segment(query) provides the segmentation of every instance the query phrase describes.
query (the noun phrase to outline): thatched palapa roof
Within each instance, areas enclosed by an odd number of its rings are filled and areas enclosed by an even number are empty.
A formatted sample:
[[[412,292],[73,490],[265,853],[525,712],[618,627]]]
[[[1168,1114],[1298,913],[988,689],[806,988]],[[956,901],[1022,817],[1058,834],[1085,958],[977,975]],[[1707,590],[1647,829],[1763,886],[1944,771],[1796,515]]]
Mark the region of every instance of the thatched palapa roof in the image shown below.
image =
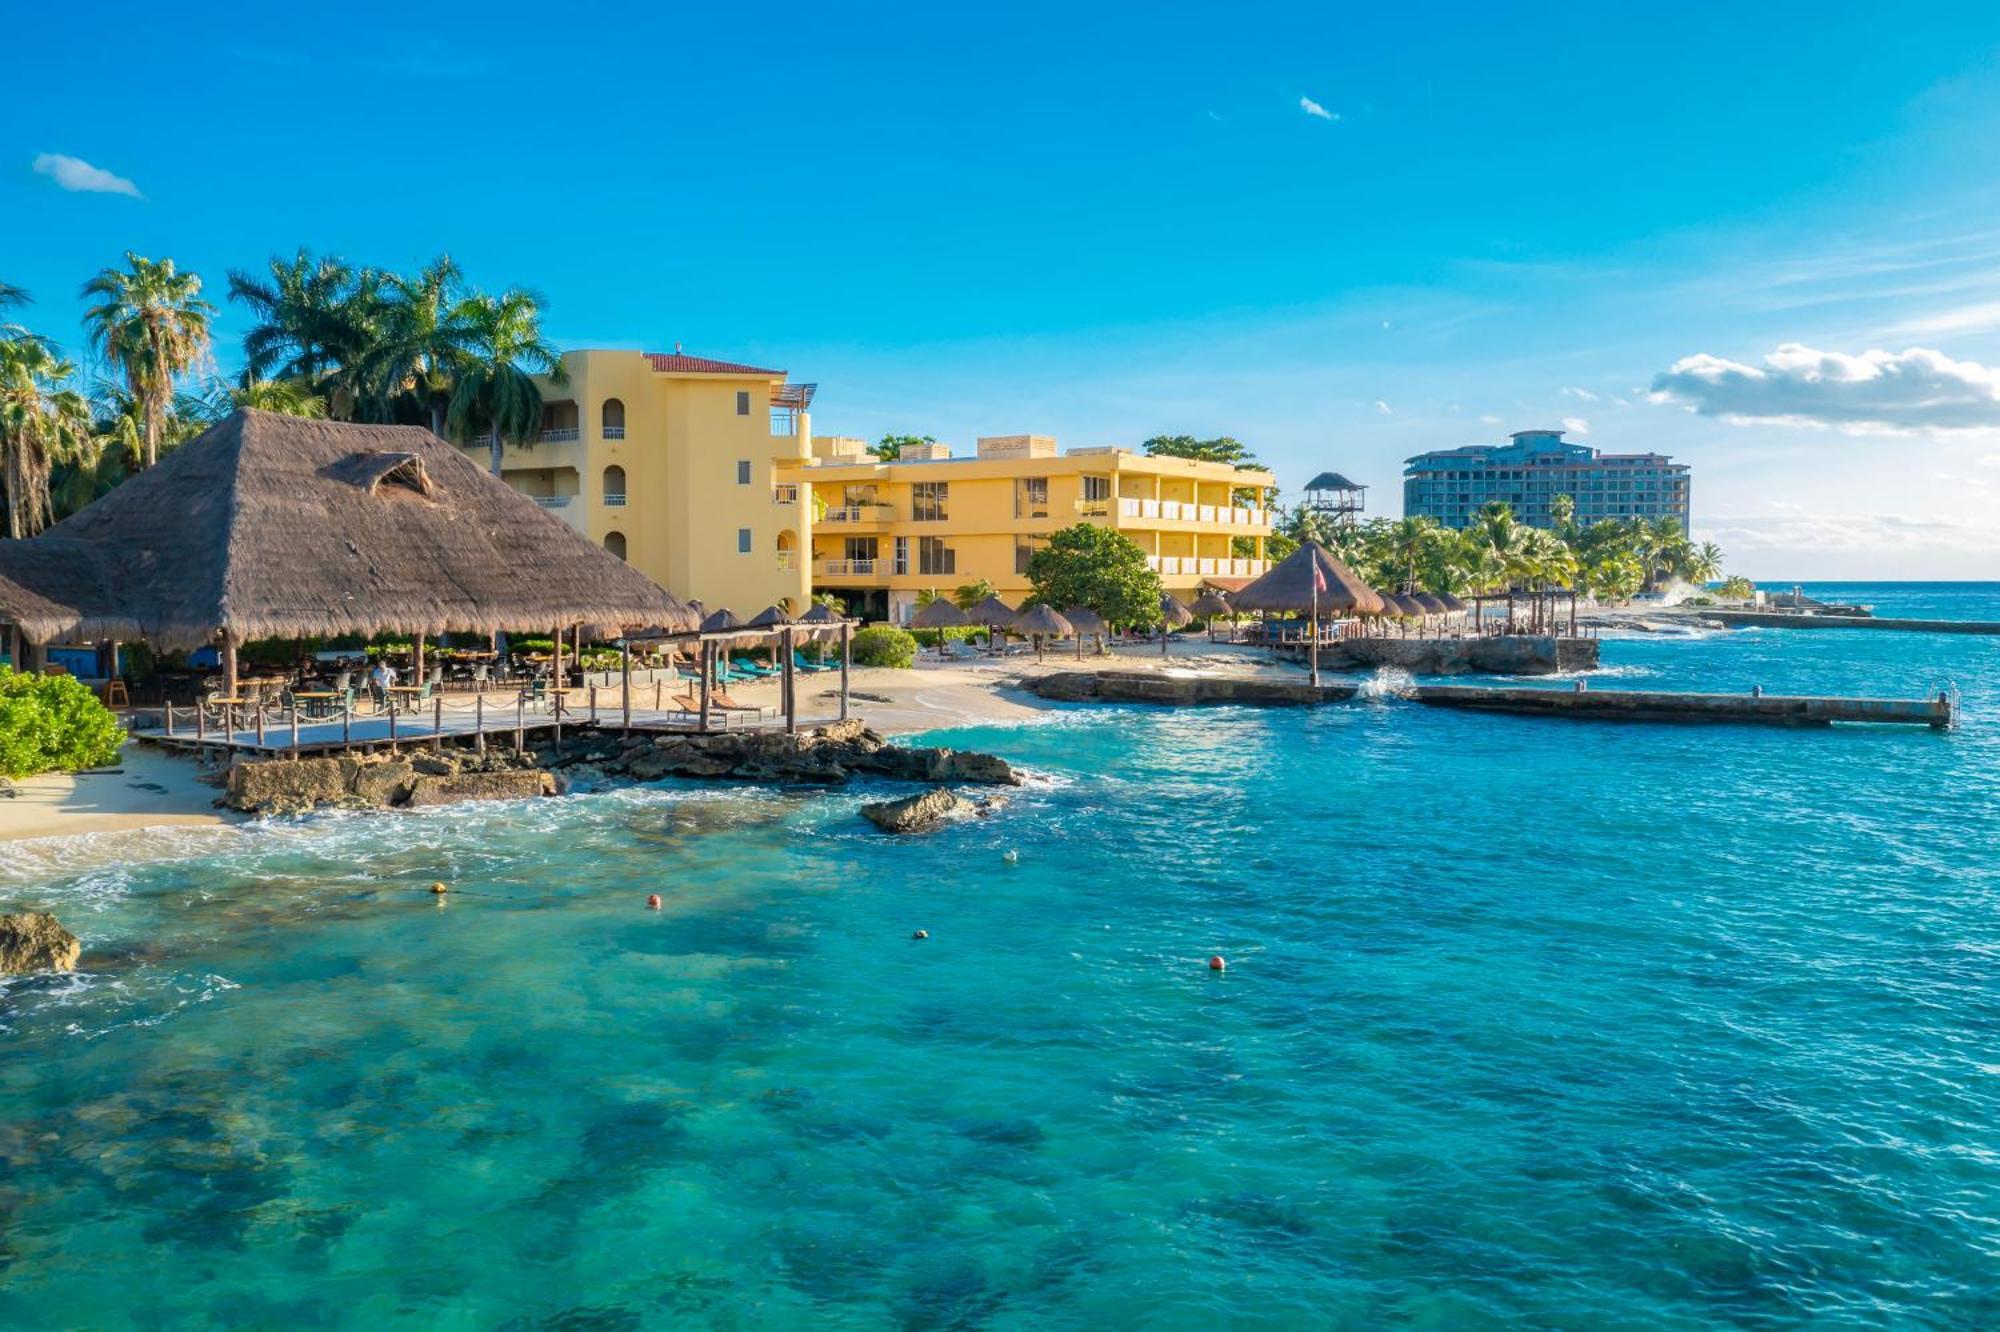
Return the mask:
[[[1232,614],[1233,609],[1230,602],[1217,592],[1211,590],[1203,593],[1189,608],[1196,616],[1209,617]]]
[[[1046,605],[1039,603],[1018,614],[1013,628],[1018,634],[1063,637],[1070,636],[1074,631],[1070,622],[1063,616]]]
[[[966,612],[968,622],[972,624],[1003,628],[1012,628],[1019,613],[1001,600],[996,593],[987,597]]]
[[[1187,606],[1171,593],[1163,593],[1160,602],[1162,622],[1171,628],[1179,628],[1191,623],[1194,616]]]
[[[326,422],[241,410],[37,538],[0,542],[0,618],[15,622],[35,641],[144,639],[165,650],[199,647],[226,631],[235,641],[387,633],[495,632],[587,623],[693,628],[694,618],[685,604],[423,428]]]
[[[1303,541],[1297,550],[1231,598],[1236,610],[1309,613],[1314,603],[1313,568],[1317,562],[1325,585],[1316,598],[1321,613],[1383,614],[1383,600],[1347,566],[1317,541]]]
[[[909,623],[912,628],[928,630],[963,627],[972,623],[962,611],[950,600],[940,597],[932,600],[916,610]]]
[[[1108,624],[1098,613],[1088,607],[1079,605],[1068,608],[1062,612],[1063,618],[1069,622],[1074,632],[1080,635],[1102,635],[1108,631]]]

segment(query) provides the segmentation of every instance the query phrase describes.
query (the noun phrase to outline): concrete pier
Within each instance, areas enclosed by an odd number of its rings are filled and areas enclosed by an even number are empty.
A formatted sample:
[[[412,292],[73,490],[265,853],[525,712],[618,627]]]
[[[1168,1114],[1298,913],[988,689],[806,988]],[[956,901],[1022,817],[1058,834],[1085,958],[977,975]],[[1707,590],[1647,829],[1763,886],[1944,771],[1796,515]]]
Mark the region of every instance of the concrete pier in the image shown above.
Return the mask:
[[[1414,690],[1415,699],[1425,705],[1576,719],[1754,723],[1787,726],[1825,726],[1835,722],[1917,725],[1946,729],[1954,723],[1954,708],[1948,695],[1913,699],[1751,694],[1713,694],[1680,692],[1426,685]]]
[[[1871,616],[1848,616],[1703,609],[1701,618],[1717,621],[1731,627],[1771,627],[1793,629],[1859,629],[1977,635],[2000,635],[2000,622],[1882,618]]]

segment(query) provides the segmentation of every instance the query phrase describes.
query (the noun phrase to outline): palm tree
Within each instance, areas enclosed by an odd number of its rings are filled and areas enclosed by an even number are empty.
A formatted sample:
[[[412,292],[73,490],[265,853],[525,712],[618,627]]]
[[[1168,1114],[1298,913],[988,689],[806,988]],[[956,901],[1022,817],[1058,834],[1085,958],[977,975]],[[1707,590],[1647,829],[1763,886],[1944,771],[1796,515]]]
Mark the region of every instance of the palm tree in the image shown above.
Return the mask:
[[[1417,584],[1419,564],[1426,559],[1437,539],[1438,527],[1433,519],[1422,516],[1411,516],[1392,522],[1385,533],[1385,555],[1394,575],[1390,581],[1398,582],[1404,591],[1414,590]]]
[[[7,537],[22,538],[39,533],[51,518],[50,486],[53,464],[74,455],[89,437],[89,413],[83,397],[70,386],[76,369],[53,346],[36,337],[19,337],[0,342],[0,477],[5,477]]]
[[[246,408],[309,419],[325,419],[328,414],[328,405],[325,399],[312,391],[307,381],[300,379],[257,379],[228,390],[227,400],[231,408]]]
[[[362,356],[374,335],[377,277],[371,270],[356,270],[337,256],[316,257],[302,247],[290,261],[274,255],[267,262],[268,278],[240,270],[229,271],[229,298],[249,307],[259,320],[244,336],[245,383],[266,379],[303,380],[315,393],[326,390],[330,378]]]
[[[973,582],[959,586],[954,590],[951,600],[956,607],[963,611],[973,608],[995,593],[993,585],[987,579],[981,578]]]
[[[1705,542],[1697,546],[1687,546],[1677,570],[1678,574],[1688,582],[1701,586],[1721,577],[1723,555],[1719,546],[1713,542]]]
[[[24,288],[0,281],[0,312],[33,303],[32,298]],[[40,340],[38,336],[29,331],[25,326],[11,322],[0,323],[0,340],[13,341],[27,339]]]
[[[171,409],[175,378],[190,371],[207,356],[210,345],[210,320],[215,308],[199,295],[203,284],[196,274],[179,272],[172,259],[153,261],[127,251],[125,270],[107,268],[84,285],[82,295],[99,301],[86,311],[84,320],[94,346],[110,365],[121,372],[144,413],[144,461],[149,467],[156,462],[165,420]]]
[[[464,299],[462,272],[448,255],[441,255],[414,277],[386,276],[380,338],[360,360],[357,370],[374,415],[390,420],[394,400],[409,397],[420,405],[434,434],[443,434],[458,368],[476,349],[477,332],[470,321],[475,302],[485,298]],[[501,301],[529,294],[511,291]],[[531,324],[539,311],[530,310]],[[539,398],[535,411],[539,423]]]
[[[530,441],[539,431],[543,400],[532,375],[540,373],[558,385],[568,383],[559,352],[542,337],[539,327],[541,298],[526,289],[512,288],[497,298],[477,293],[464,300],[453,315],[465,328],[466,359],[456,367],[446,415],[448,429],[463,439],[476,427],[487,432],[492,473],[501,475],[505,443]]]

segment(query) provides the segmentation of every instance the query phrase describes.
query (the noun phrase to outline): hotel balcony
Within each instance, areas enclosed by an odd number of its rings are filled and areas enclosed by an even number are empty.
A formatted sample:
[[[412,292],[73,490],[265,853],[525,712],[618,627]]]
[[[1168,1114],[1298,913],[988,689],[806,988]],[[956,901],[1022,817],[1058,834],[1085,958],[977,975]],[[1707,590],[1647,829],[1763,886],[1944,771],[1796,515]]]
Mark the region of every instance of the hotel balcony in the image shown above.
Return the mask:
[[[892,561],[881,559],[860,559],[850,560],[820,559],[813,562],[813,572],[815,579],[826,578],[871,578],[887,575]]]
[[[878,504],[858,504],[860,505],[830,506],[817,521],[826,524],[843,524],[852,525],[870,523],[876,524],[894,521],[898,515],[894,505]]]
[[[580,437],[579,428],[574,426],[548,428],[541,430],[537,436],[537,440],[544,443],[577,442]]]
[[[1151,556],[1147,561],[1150,569],[1163,576],[1224,577],[1253,577],[1263,575],[1270,567],[1270,561],[1247,558],[1173,556]]]
[[[1166,500],[1152,500],[1126,497],[1117,500],[1120,517],[1127,519],[1152,520],[1199,523],[1220,526],[1267,527],[1271,524],[1271,512],[1263,508],[1205,505]]]

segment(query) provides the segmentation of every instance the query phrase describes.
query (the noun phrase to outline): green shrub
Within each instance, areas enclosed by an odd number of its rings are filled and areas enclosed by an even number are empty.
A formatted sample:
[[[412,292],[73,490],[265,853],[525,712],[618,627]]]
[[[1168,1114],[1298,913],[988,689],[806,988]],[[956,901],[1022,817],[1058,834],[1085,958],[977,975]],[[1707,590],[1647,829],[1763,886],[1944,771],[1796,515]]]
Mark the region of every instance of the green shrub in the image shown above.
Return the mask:
[[[863,629],[853,635],[851,646],[852,659],[857,665],[908,668],[914,664],[917,648],[916,640],[908,631],[889,625],[874,625]]]
[[[35,676],[0,668],[0,776],[17,779],[49,771],[74,771],[113,763],[126,736],[116,719],[89,688],[71,676]]]

